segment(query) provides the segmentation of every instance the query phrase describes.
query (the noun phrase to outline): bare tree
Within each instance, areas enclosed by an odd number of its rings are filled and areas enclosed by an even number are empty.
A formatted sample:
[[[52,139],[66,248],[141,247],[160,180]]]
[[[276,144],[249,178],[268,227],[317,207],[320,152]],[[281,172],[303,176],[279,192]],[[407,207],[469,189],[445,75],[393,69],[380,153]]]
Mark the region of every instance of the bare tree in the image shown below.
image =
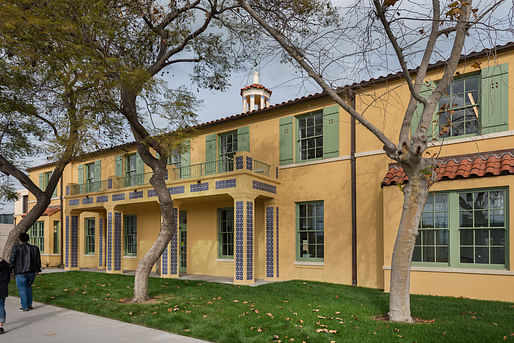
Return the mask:
[[[361,1],[352,6],[347,14],[361,15],[344,21],[334,12],[329,1],[317,0],[303,2],[237,0],[240,5],[284,50],[287,56],[296,62],[335,102],[379,139],[387,156],[401,165],[409,181],[402,188],[404,195],[404,203],[391,263],[389,319],[396,322],[412,322],[409,291],[410,283],[410,267],[421,214],[431,186],[437,179],[435,168],[437,161],[425,153],[430,139],[427,134],[428,128],[432,125],[433,115],[441,98],[452,80],[457,68],[466,37],[474,25],[483,24],[486,31],[492,30],[491,23],[483,23],[484,19],[504,1],[497,1],[480,9],[474,8],[471,1],[460,0],[448,3],[444,8],[438,0],[431,1],[430,8],[396,0],[372,0],[370,5]],[[370,67],[372,60],[368,58],[372,51],[383,51],[387,48],[392,49],[410,94],[410,99],[404,113],[397,145],[362,114],[355,110],[338,91],[333,89],[326,76],[329,70],[341,65],[344,58],[360,57]],[[443,55],[446,61],[443,74],[430,96],[424,97],[421,92],[430,62]],[[328,53],[328,49],[321,46],[322,42],[328,42],[332,51],[352,47],[352,51],[339,56]],[[419,125],[412,127],[414,114],[418,106],[423,107]],[[435,48],[442,39],[449,53],[445,55]],[[381,40],[372,34],[377,30],[385,39]],[[359,32],[355,31],[363,22],[365,27]],[[320,10],[324,15],[325,20],[320,20]],[[324,32],[320,27],[329,28]],[[359,50],[360,45],[366,48]]]

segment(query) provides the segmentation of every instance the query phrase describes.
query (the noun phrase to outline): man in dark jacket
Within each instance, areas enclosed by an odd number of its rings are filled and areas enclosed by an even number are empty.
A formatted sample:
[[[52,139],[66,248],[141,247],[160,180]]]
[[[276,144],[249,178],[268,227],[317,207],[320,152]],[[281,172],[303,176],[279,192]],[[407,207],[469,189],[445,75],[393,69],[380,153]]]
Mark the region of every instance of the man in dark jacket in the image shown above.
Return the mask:
[[[32,289],[31,287],[34,281],[36,273],[41,272],[41,267],[40,252],[38,247],[28,243],[29,239],[29,235],[26,233],[20,233],[19,238],[20,244],[12,248],[9,264],[15,275],[16,282],[19,292],[21,303],[20,311],[29,311],[32,307]]]

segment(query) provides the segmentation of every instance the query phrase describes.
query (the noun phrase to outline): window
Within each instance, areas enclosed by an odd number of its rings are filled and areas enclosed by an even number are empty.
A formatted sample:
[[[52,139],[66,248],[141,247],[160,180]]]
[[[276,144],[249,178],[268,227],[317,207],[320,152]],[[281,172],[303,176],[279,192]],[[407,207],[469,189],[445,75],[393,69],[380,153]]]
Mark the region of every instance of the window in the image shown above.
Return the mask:
[[[90,255],[94,254],[95,252],[95,218],[85,218],[85,254]]]
[[[416,241],[413,256],[413,261],[426,262],[448,262],[448,194],[444,193],[439,193],[435,195],[430,194],[427,199],[420,222],[419,232]]]
[[[125,171],[126,180],[126,185],[129,186],[138,185],[136,178],[137,173],[136,164],[136,154],[130,154],[126,156]]]
[[[177,149],[172,149],[169,154],[168,157],[168,165],[172,165],[177,167],[178,168],[182,167],[181,166],[181,154],[179,150]]]
[[[234,171],[234,165],[233,163],[235,154],[238,150],[238,139],[237,130],[232,132],[226,133],[219,136],[220,142],[220,156],[221,164],[219,167],[221,172]]]
[[[60,222],[58,221],[54,221],[53,224],[53,252],[54,254],[58,254],[60,250],[60,243],[59,239],[60,231]]]
[[[43,172],[39,174],[39,188],[44,191],[45,191],[48,185],[50,179],[53,172],[51,171],[47,171],[49,172]],[[58,187],[56,186],[52,195],[50,196],[53,198],[57,197],[57,189]]]
[[[95,175],[95,165],[94,163],[93,163],[86,164],[86,170],[85,184],[86,190],[84,191],[89,192],[96,191],[97,185]]]
[[[234,208],[218,208],[219,234],[218,242],[219,246],[219,258],[233,258],[234,254]]]
[[[297,203],[297,218],[296,222],[297,230],[297,260],[303,260],[322,261],[324,258],[324,205],[323,201],[317,201],[315,202]]]
[[[439,104],[439,133],[440,137],[448,137],[463,136],[477,134],[479,130],[479,111],[480,95],[479,93],[480,75],[476,74],[459,78],[452,81],[445,93],[441,98]]]
[[[125,251],[125,255],[129,256],[133,256],[137,255],[137,217],[134,215],[126,215],[124,219],[124,229],[125,227],[124,233]]]
[[[38,247],[41,253],[45,252],[44,251],[44,221],[36,221],[38,222],[34,223],[30,230],[29,229],[30,244],[34,245]]]
[[[458,267],[483,267],[506,268],[507,216],[507,189],[489,189],[487,190],[454,191],[447,193],[436,193],[429,195],[422,215],[419,232],[416,242],[413,257],[413,262],[441,263],[447,265]]]
[[[323,116],[321,112],[317,112],[306,115],[297,118],[298,127],[297,138],[297,147],[300,161],[305,161],[323,158]]]
[[[22,202],[22,207],[23,207],[22,209],[23,213],[27,213],[28,211],[28,195],[23,195]]]

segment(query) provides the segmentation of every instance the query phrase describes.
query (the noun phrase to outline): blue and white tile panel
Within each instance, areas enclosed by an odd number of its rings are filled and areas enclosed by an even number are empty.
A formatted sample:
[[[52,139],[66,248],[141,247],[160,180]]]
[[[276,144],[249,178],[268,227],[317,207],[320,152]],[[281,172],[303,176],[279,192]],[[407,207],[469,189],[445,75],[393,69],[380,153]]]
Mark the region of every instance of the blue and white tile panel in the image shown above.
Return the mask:
[[[72,206],[78,205],[80,204],[80,200],[78,199],[71,199],[73,200],[69,200],[69,205]]]
[[[173,233],[170,244],[170,274],[173,275],[177,275],[178,273],[178,217],[178,210],[177,208],[173,208],[174,221],[173,224]]]
[[[121,213],[119,212],[114,212],[114,270],[117,271],[121,271],[121,264],[122,248],[121,239],[122,241]]]
[[[105,196],[97,196],[96,201],[98,203],[108,202],[108,195],[103,195]]]
[[[247,261],[247,280],[253,280],[253,201],[247,201],[247,211],[246,215],[247,223],[247,235],[246,239]]]
[[[273,212],[275,207],[267,207],[266,210],[266,277],[273,277],[274,275],[274,217]]]
[[[108,212],[107,223],[107,253],[107,270],[110,271],[112,270],[112,242],[113,232],[112,227],[113,229],[112,220],[112,212]]]
[[[129,199],[136,199],[143,198],[143,191],[133,191],[135,192],[130,192],[129,195]]]
[[[71,216],[71,267],[74,268],[78,267],[78,216]]]
[[[70,227],[70,220],[69,216],[66,216],[65,230],[66,234],[65,247],[65,267],[68,268],[69,266],[69,259],[70,253],[69,249]]]
[[[185,192],[185,186],[174,186],[176,187],[172,187],[168,188],[169,193],[173,195],[174,194],[181,194]]]
[[[90,197],[92,198],[87,197],[82,199],[82,204],[92,204],[94,202],[94,198]]]
[[[222,189],[231,188],[235,188],[236,186],[236,179],[226,179],[228,180],[224,180],[216,181],[215,186],[216,189]]]
[[[111,198],[113,202],[114,201],[118,201],[125,200],[125,193],[121,193],[117,194],[113,194]]]
[[[70,195],[70,187],[68,184],[66,187],[66,195]]]
[[[279,275],[279,209],[280,208],[276,207],[276,262],[275,260],[276,266],[276,276],[278,279]]]
[[[161,262],[162,260],[162,264],[161,273],[163,275],[167,275],[168,273],[168,264],[169,244],[167,245],[162,255]]]
[[[247,156],[246,159],[246,163],[248,171],[249,170],[253,170],[253,159],[251,157]]]
[[[243,168],[243,157],[241,156],[237,156],[236,159],[236,170],[244,169]]]
[[[190,185],[190,192],[193,192],[206,191],[209,189],[209,185],[206,181],[205,183],[201,183],[193,184]]]
[[[112,189],[113,185],[113,179],[109,178],[108,181],[108,189]]]
[[[253,189],[269,192],[275,194],[276,194],[276,186],[265,183],[259,181],[253,180]]]
[[[104,237],[103,230],[104,220],[103,218],[99,218],[98,238],[99,242],[99,258],[98,263],[99,267],[103,267],[104,253],[103,249],[104,245]]]
[[[236,265],[235,278],[237,280],[243,280],[243,256],[244,252],[243,247],[243,207],[244,201],[236,201],[236,210],[235,217],[236,215],[235,242],[236,243],[235,250],[235,261]]]

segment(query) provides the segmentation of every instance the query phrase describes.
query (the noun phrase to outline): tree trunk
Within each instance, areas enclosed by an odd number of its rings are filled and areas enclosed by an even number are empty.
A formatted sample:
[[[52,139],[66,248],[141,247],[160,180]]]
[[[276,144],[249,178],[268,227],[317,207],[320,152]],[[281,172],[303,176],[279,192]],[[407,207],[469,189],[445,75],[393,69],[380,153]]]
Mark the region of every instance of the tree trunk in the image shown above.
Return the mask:
[[[410,309],[410,270],[412,257],[420,219],[428,195],[429,185],[429,181],[422,172],[420,165],[413,171],[409,172],[409,168],[403,167],[410,181],[403,187],[404,199],[402,214],[393,252],[391,266],[390,289],[389,319],[393,322],[403,322],[412,323],[412,319]]]
[[[134,302],[143,302],[149,300],[148,291],[148,280],[152,268],[162,254],[174,233],[174,222],[176,219],[173,213],[173,201],[168,191],[165,181],[165,177],[166,167],[159,164],[153,172],[150,182],[157,194],[160,202],[160,207],[162,220],[159,234],[156,240],[150,249],[139,262],[136,270],[134,288]]]

